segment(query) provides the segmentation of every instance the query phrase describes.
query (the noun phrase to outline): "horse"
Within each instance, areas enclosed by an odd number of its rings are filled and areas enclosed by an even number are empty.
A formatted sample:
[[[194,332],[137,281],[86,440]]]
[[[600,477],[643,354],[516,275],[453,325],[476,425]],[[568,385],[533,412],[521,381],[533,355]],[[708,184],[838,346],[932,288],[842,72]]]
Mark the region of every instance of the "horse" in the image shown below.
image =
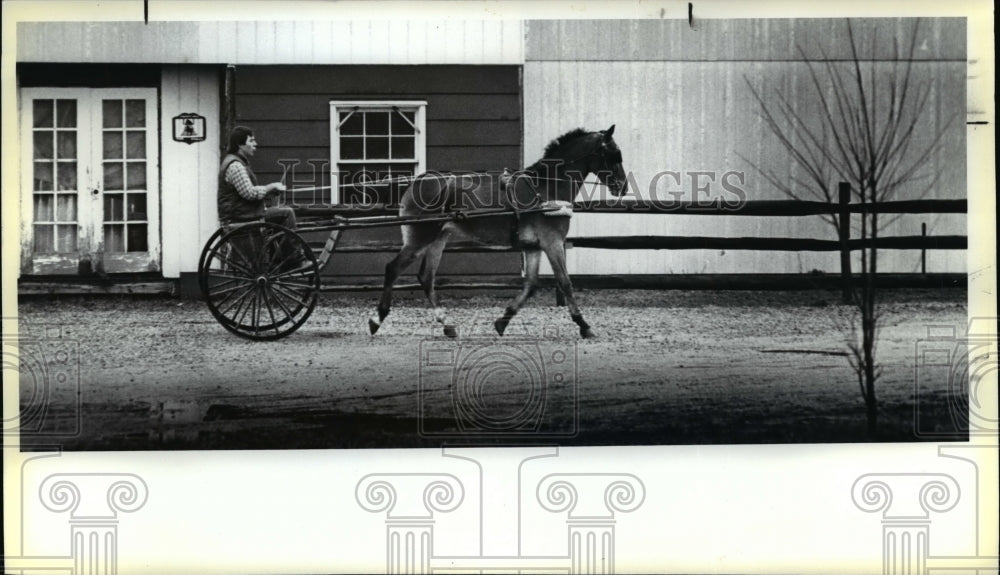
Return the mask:
[[[393,286],[401,273],[418,260],[422,260],[417,278],[446,336],[457,337],[457,332],[439,304],[434,285],[436,271],[446,244],[455,233],[476,239],[497,242],[507,239],[524,253],[524,279],[521,291],[493,325],[501,337],[509,323],[536,290],[541,254],[545,254],[550,262],[558,288],[563,293],[572,321],[578,326],[581,337],[590,338],[597,336],[583,317],[575,300],[567,268],[564,242],[569,229],[572,203],[585,178],[592,173],[616,196],[626,194],[628,185],[620,149],[613,138],[615,125],[608,129],[591,133],[579,127],[551,141],[545,149],[543,158],[519,172],[505,172],[496,183],[473,175],[442,175],[426,174],[416,177],[400,198],[400,217],[451,212],[471,204],[475,207],[502,208],[503,215],[480,218],[454,218],[450,221],[408,223],[401,226],[403,245],[399,253],[386,265],[383,290],[374,315],[369,320],[369,332],[374,335],[390,312]]]

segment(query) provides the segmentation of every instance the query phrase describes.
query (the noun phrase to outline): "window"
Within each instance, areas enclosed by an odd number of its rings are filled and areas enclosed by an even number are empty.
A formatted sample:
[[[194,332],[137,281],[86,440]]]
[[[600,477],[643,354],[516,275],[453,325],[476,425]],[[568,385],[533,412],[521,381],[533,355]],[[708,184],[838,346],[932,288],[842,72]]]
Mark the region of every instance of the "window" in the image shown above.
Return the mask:
[[[103,201],[104,215],[104,250],[112,252],[148,252],[147,210],[146,101],[139,99],[103,99],[102,104],[103,179],[104,187]]]
[[[403,101],[395,102],[353,102],[333,101],[331,105],[331,149],[332,183],[331,203],[354,204],[382,203],[396,205],[410,177],[425,171],[425,114],[426,102]]]
[[[70,253],[78,250],[77,189],[78,170],[77,137],[77,101],[70,99],[46,99],[35,99],[32,104],[33,172],[33,190],[34,253]]]

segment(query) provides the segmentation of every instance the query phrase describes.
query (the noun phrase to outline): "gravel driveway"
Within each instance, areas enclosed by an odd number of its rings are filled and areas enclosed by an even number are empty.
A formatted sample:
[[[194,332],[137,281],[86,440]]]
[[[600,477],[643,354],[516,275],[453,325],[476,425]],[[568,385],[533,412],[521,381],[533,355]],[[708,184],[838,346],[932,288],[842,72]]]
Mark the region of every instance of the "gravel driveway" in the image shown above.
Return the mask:
[[[255,343],[232,336],[215,323],[202,302],[161,298],[113,297],[24,299],[20,304],[22,397],[24,444],[59,444],[70,450],[330,448],[437,446],[443,443],[650,444],[844,442],[866,441],[864,411],[856,377],[845,354],[851,311],[833,292],[671,291],[582,291],[577,299],[600,338],[582,341],[564,308],[555,308],[552,291],[540,293],[517,317],[502,340],[492,333],[492,323],[513,293],[442,292],[442,298],[462,336],[456,341],[441,337],[421,294],[400,293],[388,320],[375,338],[368,335],[366,322],[374,307],[375,295],[323,295],[312,317],[296,334],[277,342]],[[878,351],[884,371],[879,386],[881,432],[878,441],[936,439],[913,431],[945,432],[954,428],[948,369],[915,369],[915,359],[929,326],[948,326],[960,335],[968,322],[964,290],[887,290]],[[33,382],[50,381],[43,391]]]

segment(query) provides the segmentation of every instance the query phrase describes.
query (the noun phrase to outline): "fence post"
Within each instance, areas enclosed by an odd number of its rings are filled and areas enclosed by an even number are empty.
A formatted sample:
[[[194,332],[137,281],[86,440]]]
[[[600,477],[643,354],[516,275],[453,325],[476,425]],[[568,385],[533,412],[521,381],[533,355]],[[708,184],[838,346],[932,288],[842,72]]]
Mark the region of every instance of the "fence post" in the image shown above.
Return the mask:
[[[558,283],[555,288],[556,302],[556,307],[566,307],[566,302],[565,295],[558,286]],[[564,254],[565,252],[565,246],[564,248]]]
[[[841,261],[842,300],[844,304],[852,302],[851,253],[849,246],[851,223],[851,218],[848,206],[850,202],[851,188],[849,182],[840,182],[838,187],[839,197],[839,238],[841,245],[840,257]]]
[[[922,238],[921,251],[921,273],[926,275],[926,243],[927,229],[926,222],[921,222],[921,234]]]

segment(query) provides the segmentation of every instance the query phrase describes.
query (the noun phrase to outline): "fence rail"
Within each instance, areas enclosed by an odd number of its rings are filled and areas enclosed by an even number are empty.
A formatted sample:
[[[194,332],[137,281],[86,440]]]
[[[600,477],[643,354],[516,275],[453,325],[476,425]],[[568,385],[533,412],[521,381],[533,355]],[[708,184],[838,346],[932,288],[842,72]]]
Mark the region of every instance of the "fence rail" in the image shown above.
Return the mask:
[[[799,216],[835,214],[844,212],[853,213],[919,214],[934,213],[967,213],[967,200],[915,200],[884,202],[873,204],[847,203],[846,207],[836,202],[785,200],[757,200],[731,205],[718,201],[709,203],[638,200],[600,200],[579,202],[574,205],[574,211],[584,213],[635,213],[718,216]]]
[[[921,274],[926,275],[926,250],[963,250],[968,248],[967,236],[952,235],[928,236],[923,223],[921,236],[895,236],[861,239],[850,239],[852,214],[967,214],[968,204],[965,199],[937,199],[892,201],[876,203],[851,203],[851,187],[844,182],[838,185],[838,201],[758,200],[729,205],[722,201],[708,202],[689,202],[620,198],[578,201],[573,205],[576,213],[617,214],[788,217],[838,215],[838,239],[772,237],[646,236],[567,237],[567,247],[621,250],[641,249],[648,250],[687,250],[698,249],[715,250],[840,252],[841,267],[840,276],[846,298],[852,282],[850,256],[852,251],[868,248],[921,251]],[[298,214],[305,219],[336,216],[362,216],[389,215],[398,213],[398,207],[375,204],[366,206],[351,206],[299,207]],[[360,242],[344,242],[338,251],[349,252],[381,252],[399,250],[400,243],[364,240]],[[499,252],[515,250],[510,246],[464,242],[449,247],[449,251],[474,252]]]
[[[844,247],[840,241],[803,238],[717,237],[689,236],[603,236],[566,238],[571,247],[626,250],[633,249],[668,249],[677,250],[700,249],[712,249],[766,251],[841,251]],[[846,247],[850,251],[873,247],[880,249],[917,250],[936,249],[958,250],[967,249],[967,236],[904,236],[880,237],[874,240],[849,240]]]
[[[580,213],[674,214],[680,215],[731,216],[762,216],[767,217],[829,215],[845,212],[849,213],[912,214],[967,213],[967,200],[959,199],[905,200],[874,204],[846,203],[846,207],[838,202],[783,200],[753,200],[730,206],[718,201],[710,203],[659,201],[626,198],[622,199],[578,201],[574,203],[574,211]],[[372,204],[364,206],[348,205],[326,206],[296,206],[296,212],[301,218],[343,216],[373,216],[398,214],[398,206],[390,206],[383,204]]]

